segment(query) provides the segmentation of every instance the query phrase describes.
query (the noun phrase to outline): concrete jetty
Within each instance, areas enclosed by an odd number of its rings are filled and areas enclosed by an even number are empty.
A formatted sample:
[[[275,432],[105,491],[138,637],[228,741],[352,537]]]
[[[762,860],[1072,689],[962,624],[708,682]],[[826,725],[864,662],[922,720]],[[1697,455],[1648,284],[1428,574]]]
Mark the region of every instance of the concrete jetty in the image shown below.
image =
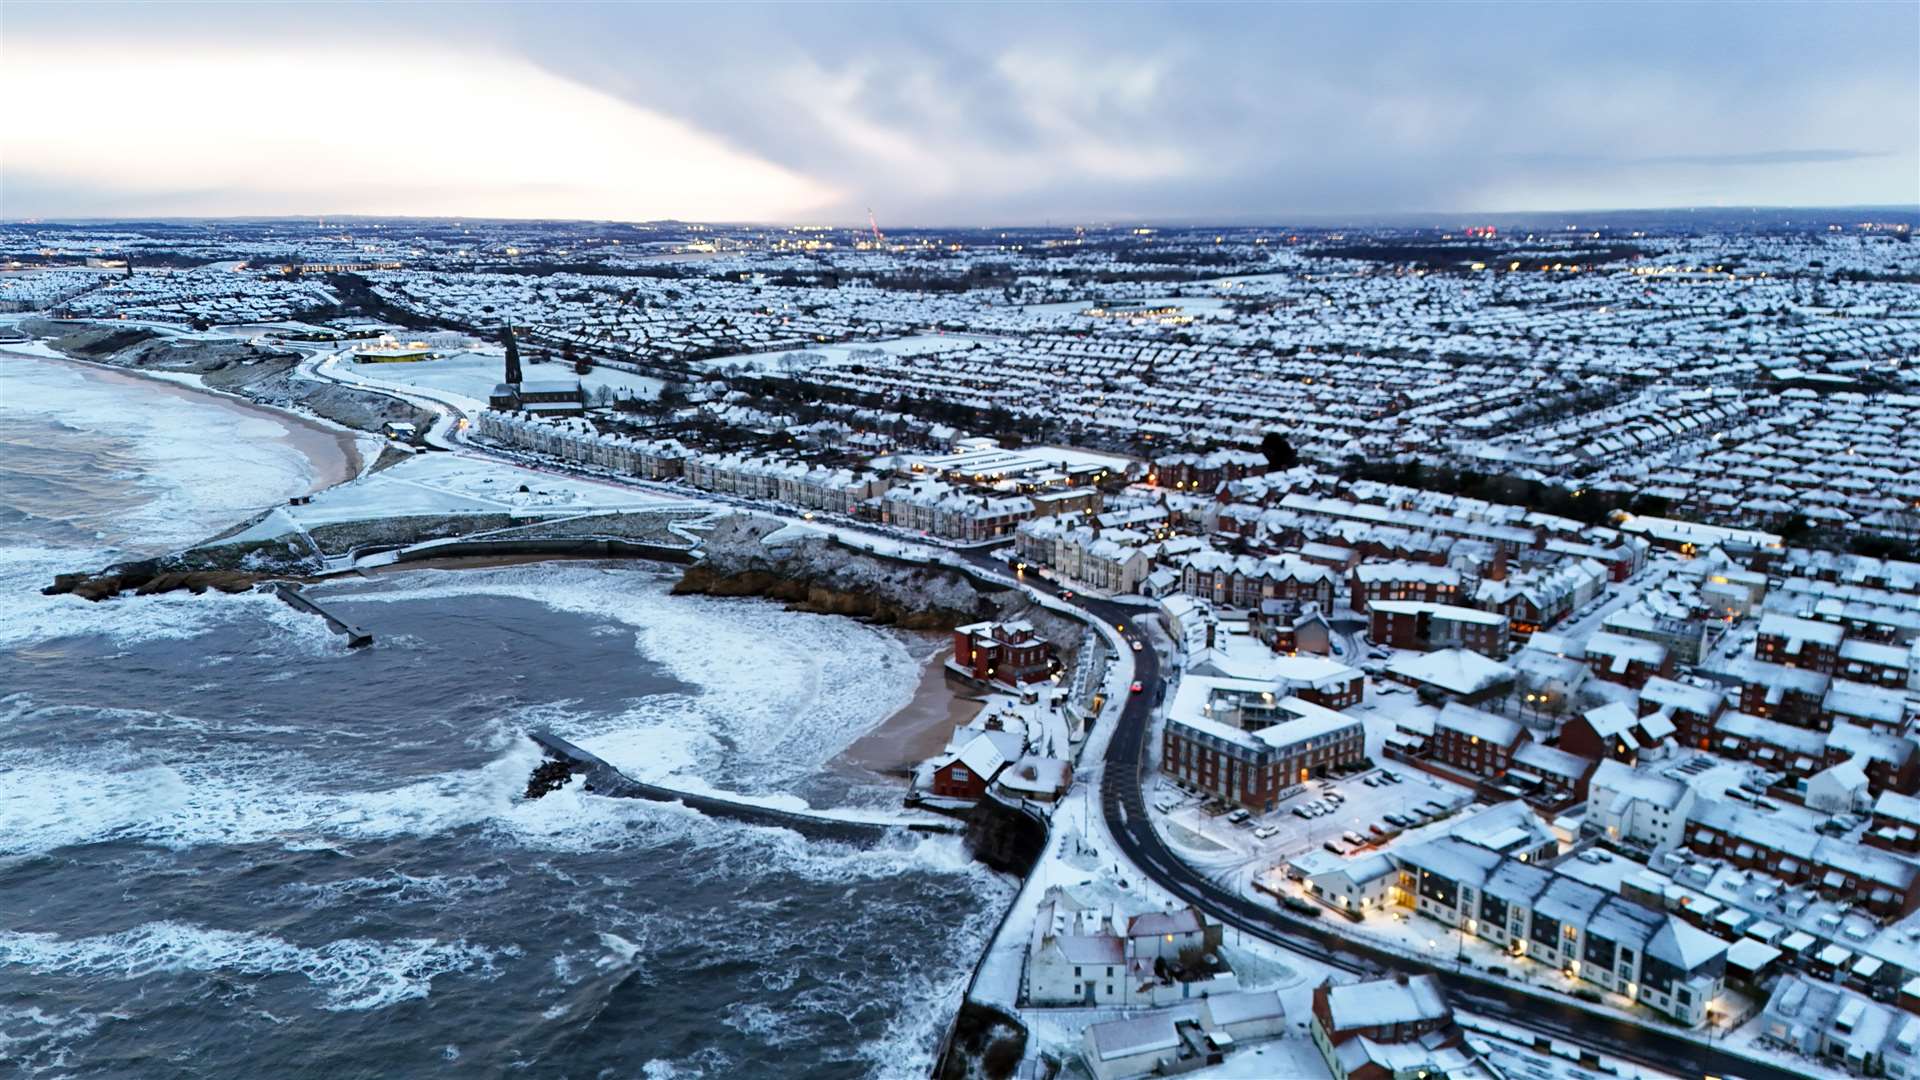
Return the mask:
[[[350,647],[360,647],[373,643],[372,633],[346,621],[330,612],[308,597],[296,586],[289,584],[280,584],[275,587],[275,593],[284,602],[296,609],[322,618],[334,632],[344,635]]]
[[[633,780],[597,756],[547,731],[534,731],[528,736],[545,751],[549,760],[563,763],[570,774],[584,777],[586,792],[609,797],[643,799],[660,802],[678,802],[709,816],[791,829],[804,835],[855,843],[875,843],[899,833],[960,833],[961,825],[940,822],[898,823],[860,821],[777,809],[710,795],[683,792]]]

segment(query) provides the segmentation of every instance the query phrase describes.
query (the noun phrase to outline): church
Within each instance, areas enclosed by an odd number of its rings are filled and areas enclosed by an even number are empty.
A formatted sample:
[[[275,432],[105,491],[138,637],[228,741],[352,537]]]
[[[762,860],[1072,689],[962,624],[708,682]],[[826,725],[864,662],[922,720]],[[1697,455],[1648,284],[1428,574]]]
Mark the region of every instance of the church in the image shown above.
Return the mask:
[[[580,381],[574,378],[528,381],[523,379],[517,345],[510,326],[504,330],[505,358],[505,380],[493,388],[489,400],[490,407],[497,410],[526,412],[544,415],[580,415],[586,411],[586,397]]]

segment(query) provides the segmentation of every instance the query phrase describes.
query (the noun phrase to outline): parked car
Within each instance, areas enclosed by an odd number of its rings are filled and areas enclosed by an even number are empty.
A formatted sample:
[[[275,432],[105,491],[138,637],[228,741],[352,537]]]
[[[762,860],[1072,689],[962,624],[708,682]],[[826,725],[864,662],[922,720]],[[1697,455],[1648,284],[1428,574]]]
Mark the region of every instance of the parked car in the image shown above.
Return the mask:
[[[1278,834],[1280,830],[1278,826],[1274,825],[1262,825],[1254,830],[1254,836],[1259,839],[1264,840]]]
[[[1251,813],[1247,810],[1243,808],[1235,810],[1228,815],[1228,820],[1236,824],[1244,822],[1250,819]]]
[[[1323,844],[1324,849],[1337,856],[1343,856],[1348,852],[1337,843],[1330,841]]]
[[[1293,808],[1292,812],[1294,815],[1303,819],[1308,819],[1313,816],[1304,805]]]
[[[1341,839],[1347,843],[1356,847],[1363,846],[1368,842],[1366,838],[1353,831],[1343,832]]]
[[[1387,835],[1387,830],[1383,828],[1377,822],[1368,826],[1369,831],[1377,836],[1384,837]]]

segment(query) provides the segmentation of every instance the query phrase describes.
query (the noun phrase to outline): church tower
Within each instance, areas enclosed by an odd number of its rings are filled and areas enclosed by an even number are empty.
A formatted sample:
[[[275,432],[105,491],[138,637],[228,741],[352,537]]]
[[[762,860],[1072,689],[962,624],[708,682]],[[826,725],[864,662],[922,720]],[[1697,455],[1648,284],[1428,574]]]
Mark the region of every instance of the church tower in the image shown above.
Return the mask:
[[[517,345],[511,324],[507,324],[503,330],[503,342],[505,349],[505,382],[517,389],[522,381],[522,375]]]

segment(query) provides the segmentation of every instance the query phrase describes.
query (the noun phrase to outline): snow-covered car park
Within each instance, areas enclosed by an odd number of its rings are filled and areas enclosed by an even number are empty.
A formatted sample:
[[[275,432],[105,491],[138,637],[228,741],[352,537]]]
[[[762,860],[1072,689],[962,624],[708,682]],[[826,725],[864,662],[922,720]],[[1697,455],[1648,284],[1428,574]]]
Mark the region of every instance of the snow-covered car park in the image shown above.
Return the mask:
[[[1162,776],[1148,799],[1156,812],[1185,833],[1194,834],[1245,857],[1273,863],[1330,844],[1344,854],[1374,845],[1473,801],[1472,791],[1395,762],[1340,778],[1316,779],[1298,787],[1270,813],[1253,814],[1239,808],[1223,813],[1212,800],[1186,792]]]

